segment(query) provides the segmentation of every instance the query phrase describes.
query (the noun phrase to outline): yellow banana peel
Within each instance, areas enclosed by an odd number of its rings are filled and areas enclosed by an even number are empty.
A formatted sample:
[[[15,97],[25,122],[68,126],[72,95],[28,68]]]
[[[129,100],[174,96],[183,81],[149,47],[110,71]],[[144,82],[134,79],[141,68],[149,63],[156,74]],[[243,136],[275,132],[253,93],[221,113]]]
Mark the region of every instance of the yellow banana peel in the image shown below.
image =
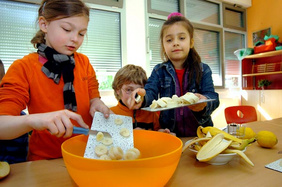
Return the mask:
[[[212,126],[205,127],[199,126],[197,130],[197,135],[200,134],[201,136],[205,136],[208,132],[213,136],[214,136],[220,133],[223,134],[225,139],[234,141],[235,142],[242,143],[243,141],[244,140],[234,137],[236,136],[231,135],[226,132],[215,127],[210,127]],[[201,134],[202,133],[204,134]]]

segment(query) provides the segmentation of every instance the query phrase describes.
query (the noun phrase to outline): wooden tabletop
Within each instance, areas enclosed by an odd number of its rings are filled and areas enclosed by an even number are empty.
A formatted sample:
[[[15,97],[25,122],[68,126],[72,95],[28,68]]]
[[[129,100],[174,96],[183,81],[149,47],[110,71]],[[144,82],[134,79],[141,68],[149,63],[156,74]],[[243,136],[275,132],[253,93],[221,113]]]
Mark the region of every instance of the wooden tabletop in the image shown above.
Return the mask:
[[[200,186],[226,186],[230,187],[235,186],[242,186],[246,187],[251,186],[266,186],[277,187],[282,185],[282,173],[269,169],[265,168],[265,165],[282,158],[282,154],[278,152],[282,150],[282,123],[282,118],[269,121],[259,121],[246,124],[256,132],[263,130],[268,130],[274,132],[278,138],[279,141],[277,145],[271,149],[260,148],[256,142],[247,148],[245,153],[252,161],[256,165],[253,167],[247,164],[244,160],[239,157],[235,158],[226,165],[216,166],[196,161],[194,154],[188,150],[183,153],[175,173],[165,187],[184,187],[191,186],[195,187]],[[69,175],[62,159],[54,159],[20,163],[16,164],[11,164],[11,170],[10,175],[0,181],[0,187],[23,186],[42,186],[46,187],[50,186],[55,187],[60,187],[64,186],[71,187],[76,185]],[[191,138],[182,138],[184,143]]]

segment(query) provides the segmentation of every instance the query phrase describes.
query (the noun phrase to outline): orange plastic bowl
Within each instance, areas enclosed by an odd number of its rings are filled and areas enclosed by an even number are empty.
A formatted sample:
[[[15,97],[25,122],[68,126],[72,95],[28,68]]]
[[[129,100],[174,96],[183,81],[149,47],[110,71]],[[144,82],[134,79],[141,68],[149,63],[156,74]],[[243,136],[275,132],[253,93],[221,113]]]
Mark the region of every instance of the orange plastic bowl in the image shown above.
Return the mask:
[[[173,174],[178,164],[181,155],[182,147],[182,141],[178,138],[169,134],[154,131],[138,130],[133,130],[134,140],[134,147],[138,148],[141,153],[141,158],[134,160],[104,160],[84,158],[83,156],[87,142],[87,136],[81,135],[66,140],[62,145],[62,152],[64,161],[68,171],[73,180],[75,181],[78,186],[134,186],[142,186],[140,187],[149,186],[164,186],[169,180]]]

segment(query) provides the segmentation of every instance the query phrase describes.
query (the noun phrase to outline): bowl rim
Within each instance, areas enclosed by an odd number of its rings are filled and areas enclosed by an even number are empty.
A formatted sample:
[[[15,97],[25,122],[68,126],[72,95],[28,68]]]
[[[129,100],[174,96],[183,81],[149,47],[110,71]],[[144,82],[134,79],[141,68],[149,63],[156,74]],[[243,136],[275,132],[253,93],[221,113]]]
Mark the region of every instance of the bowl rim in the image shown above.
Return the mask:
[[[165,135],[172,136],[177,139],[178,142],[180,142],[180,146],[176,149],[170,152],[160,155],[152,157],[143,158],[132,160],[104,160],[89,158],[87,158],[83,156],[79,156],[69,152],[64,149],[65,144],[69,141],[73,139],[79,139],[84,138],[82,137],[86,135],[78,135],[70,138],[66,140],[62,143],[61,148],[62,153],[63,153],[70,155],[73,157],[81,159],[94,160],[100,162],[131,162],[151,160],[154,159],[167,156],[174,154],[179,151],[181,155],[183,144],[182,140],[178,137],[167,133],[157,131],[139,130],[137,131],[147,131],[151,133],[164,133]],[[64,154],[63,155],[62,155],[64,159]]]

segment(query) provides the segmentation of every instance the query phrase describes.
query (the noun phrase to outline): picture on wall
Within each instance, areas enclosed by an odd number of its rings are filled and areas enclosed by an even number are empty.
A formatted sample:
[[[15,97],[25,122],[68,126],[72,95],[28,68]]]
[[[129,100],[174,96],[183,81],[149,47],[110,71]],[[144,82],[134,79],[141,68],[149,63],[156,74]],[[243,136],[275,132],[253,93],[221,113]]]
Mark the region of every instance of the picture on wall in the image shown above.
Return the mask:
[[[260,42],[264,43],[264,37],[266,36],[270,36],[271,34],[271,28],[266,28],[268,29],[264,29],[256,32],[253,32],[253,45],[254,47],[256,43],[260,41]]]

